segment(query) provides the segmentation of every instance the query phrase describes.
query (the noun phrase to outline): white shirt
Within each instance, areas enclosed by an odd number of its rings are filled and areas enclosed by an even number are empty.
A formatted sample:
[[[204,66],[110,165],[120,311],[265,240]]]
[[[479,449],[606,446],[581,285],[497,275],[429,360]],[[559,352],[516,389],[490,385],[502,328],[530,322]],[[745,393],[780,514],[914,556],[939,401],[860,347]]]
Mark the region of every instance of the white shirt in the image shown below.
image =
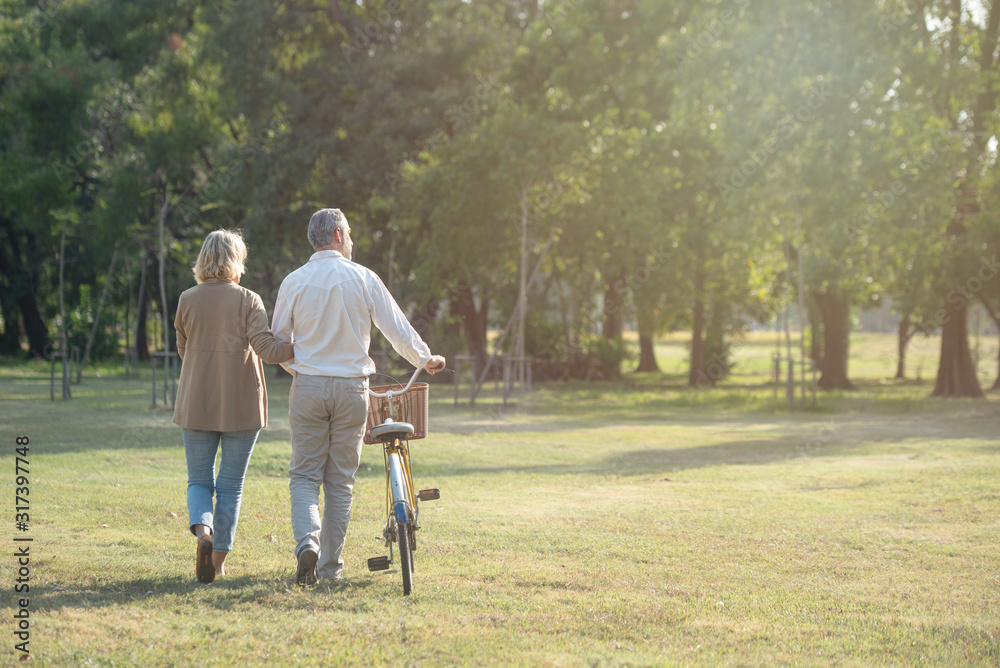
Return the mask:
[[[272,333],[281,341],[294,341],[295,358],[286,366],[290,372],[311,375],[351,378],[368,376],[375,372],[375,364],[368,354],[373,321],[399,354],[416,367],[429,363],[431,350],[410,324],[381,280],[374,272],[347,259],[336,250],[316,251],[306,264],[286,276],[280,287],[272,319]]]

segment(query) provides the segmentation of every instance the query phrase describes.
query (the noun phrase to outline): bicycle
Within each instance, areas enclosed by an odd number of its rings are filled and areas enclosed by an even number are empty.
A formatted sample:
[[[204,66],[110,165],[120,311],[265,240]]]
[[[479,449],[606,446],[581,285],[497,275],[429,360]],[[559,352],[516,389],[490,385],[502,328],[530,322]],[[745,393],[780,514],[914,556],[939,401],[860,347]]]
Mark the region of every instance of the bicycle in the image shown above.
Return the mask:
[[[381,556],[368,559],[369,572],[388,570],[393,562],[393,543],[397,543],[404,595],[410,595],[413,587],[413,553],[416,549],[416,532],[419,528],[419,502],[440,499],[440,491],[435,488],[414,492],[409,459],[409,440],[427,437],[427,383],[420,383],[415,386],[414,382],[422,369],[418,368],[414,372],[405,387],[400,384],[370,388],[368,427],[364,439],[365,444],[382,443],[386,474],[386,523],[382,537],[389,552],[388,556]],[[397,421],[397,416],[406,417],[414,422]]]

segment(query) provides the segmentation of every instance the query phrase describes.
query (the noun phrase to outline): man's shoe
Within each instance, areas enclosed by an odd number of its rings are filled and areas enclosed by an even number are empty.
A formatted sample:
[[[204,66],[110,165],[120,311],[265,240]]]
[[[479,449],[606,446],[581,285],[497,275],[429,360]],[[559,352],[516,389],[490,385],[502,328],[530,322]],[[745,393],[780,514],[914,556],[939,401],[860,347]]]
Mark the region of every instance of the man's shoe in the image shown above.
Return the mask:
[[[215,580],[216,570],[212,558],[214,546],[211,536],[204,535],[199,538],[197,549],[196,574],[199,581],[205,584],[211,583]]]
[[[318,556],[314,550],[308,548],[301,551],[298,556],[298,563],[296,580],[296,584],[300,586],[314,586],[317,582],[317,576],[316,567]]]

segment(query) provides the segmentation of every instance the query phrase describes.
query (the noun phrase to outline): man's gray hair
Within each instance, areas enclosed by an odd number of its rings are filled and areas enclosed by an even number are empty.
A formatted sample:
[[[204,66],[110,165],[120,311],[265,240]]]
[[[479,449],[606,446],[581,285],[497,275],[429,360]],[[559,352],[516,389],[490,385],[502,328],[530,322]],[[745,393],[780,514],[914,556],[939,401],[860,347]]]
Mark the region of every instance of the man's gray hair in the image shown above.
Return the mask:
[[[330,244],[334,238],[335,229],[341,229],[342,237],[347,235],[347,219],[339,209],[328,208],[320,210],[313,214],[309,222],[308,231],[308,239],[313,248],[316,249]]]

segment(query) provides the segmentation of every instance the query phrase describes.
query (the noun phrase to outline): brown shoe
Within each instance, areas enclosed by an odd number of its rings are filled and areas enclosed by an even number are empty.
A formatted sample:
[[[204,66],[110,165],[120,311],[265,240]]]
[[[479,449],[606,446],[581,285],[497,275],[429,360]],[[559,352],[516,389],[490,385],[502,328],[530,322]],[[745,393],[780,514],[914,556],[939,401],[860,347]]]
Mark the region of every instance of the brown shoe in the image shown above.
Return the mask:
[[[205,584],[211,583],[215,580],[216,572],[212,557],[214,545],[211,536],[204,535],[199,538],[197,549],[196,576],[199,581]]]

